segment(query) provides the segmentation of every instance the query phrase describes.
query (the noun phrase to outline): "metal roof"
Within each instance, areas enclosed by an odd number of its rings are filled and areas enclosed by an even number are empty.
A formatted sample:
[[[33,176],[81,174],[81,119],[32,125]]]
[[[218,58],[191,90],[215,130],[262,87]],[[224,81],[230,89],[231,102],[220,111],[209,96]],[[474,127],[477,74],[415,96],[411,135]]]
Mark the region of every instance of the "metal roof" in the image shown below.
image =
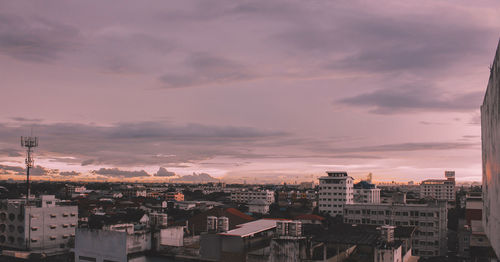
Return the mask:
[[[265,219],[262,219],[258,220],[239,225],[238,224],[238,228],[228,231],[224,233],[219,233],[219,235],[235,236],[244,237],[251,236],[257,233],[272,229],[276,227],[276,221],[278,220]]]

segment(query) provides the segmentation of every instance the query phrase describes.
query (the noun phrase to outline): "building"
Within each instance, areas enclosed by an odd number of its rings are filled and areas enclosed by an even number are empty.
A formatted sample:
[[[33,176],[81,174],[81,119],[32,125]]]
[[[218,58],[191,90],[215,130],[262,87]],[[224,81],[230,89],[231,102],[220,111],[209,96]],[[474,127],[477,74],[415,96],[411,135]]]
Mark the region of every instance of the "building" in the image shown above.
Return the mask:
[[[75,262],[106,262],[110,261],[117,262],[125,262],[132,261],[131,259],[134,255],[146,251],[151,250],[151,232],[144,230],[137,230],[133,224],[123,224],[107,227],[105,230],[80,228],[76,232],[75,246],[74,250],[75,256]]]
[[[269,213],[269,203],[263,200],[257,199],[250,201],[248,205],[250,213],[265,214]]]
[[[435,199],[442,200],[455,201],[456,196],[455,183],[455,171],[445,171],[445,178],[447,178],[443,180],[435,179],[425,180],[421,182],[420,189],[420,197],[422,198],[431,197]]]
[[[251,252],[268,247],[275,232],[277,221],[268,219],[262,219],[238,225],[237,228],[221,233],[211,234],[209,233],[200,235],[200,255],[202,259],[210,259],[218,261],[248,261],[247,257]],[[207,220],[207,228],[210,228],[210,220]]]
[[[52,195],[42,195],[40,198],[30,199],[30,205],[26,206],[26,199],[8,199],[0,201],[0,247],[3,249],[10,249],[50,253],[50,250],[67,250],[70,248],[69,244],[74,238],[78,220],[78,207],[71,205],[63,205],[67,202],[61,202]]]
[[[353,177],[348,176],[347,172],[327,172],[328,176],[320,177],[319,180],[319,194],[318,207],[320,212],[324,212],[334,216],[343,214],[343,209],[344,205],[353,203]]]
[[[307,261],[381,261],[402,262],[417,261],[418,257],[412,256],[412,241],[416,227],[402,226],[393,227],[391,226],[357,225],[347,224],[335,224],[330,226],[327,230],[321,230],[320,233],[313,237],[311,245],[312,259]]]
[[[446,255],[447,247],[447,212],[446,201],[440,201],[436,200],[425,204],[407,204],[403,203],[383,204],[351,204],[345,205],[344,212],[344,222],[352,224],[379,225],[378,226],[388,225],[395,226],[413,226],[417,227],[413,241],[413,255],[425,257],[440,256]]]
[[[231,193],[231,201],[238,203],[249,203],[250,201],[258,199],[259,200],[263,200],[270,204],[274,203],[275,199],[274,194],[274,192],[269,190],[243,190],[239,191],[235,191]]]
[[[361,181],[361,182],[354,184],[354,203],[380,203],[380,190],[377,186],[366,181]]]
[[[167,192],[165,195],[165,200],[170,201],[184,201],[184,194],[183,194],[180,192]]]
[[[459,219],[458,236],[458,255],[462,257],[470,259],[472,261],[492,261],[492,258],[496,258],[495,253],[492,249],[489,241],[485,233],[482,221],[482,212],[483,204],[481,195],[476,192],[471,192],[467,194],[466,200],[465,219]]]
[[[500,71],[500,42],[499,42],[493,62],[490,68],[490,75],[488,84],[481,109],[481,127],[482,147],[483,199],[484,206],[483,211],[483,219],[484,229],[497,256],[500,257],[500,163]]]

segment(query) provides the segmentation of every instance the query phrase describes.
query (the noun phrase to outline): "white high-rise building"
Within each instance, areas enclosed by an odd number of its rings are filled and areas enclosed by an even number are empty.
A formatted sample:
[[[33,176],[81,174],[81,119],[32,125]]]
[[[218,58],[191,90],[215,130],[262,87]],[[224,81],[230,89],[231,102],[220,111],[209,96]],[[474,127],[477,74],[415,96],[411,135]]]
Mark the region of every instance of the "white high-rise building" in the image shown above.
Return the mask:
[[[326,176],[319,178],[319,186],[318,207],[320,212],[326,212],[332,216],[341,215],[343,214],[343,209],[344,205],[353,203],[353,177],[348,176],[347,172],[332,172],[328,171]]]
[[[435,179],[425,180],[421,182],[420,189],[420,197],[422,198],[431,197],[435,199],[442,200],[455,201],[456,194],[455,183],[455,171],[445,171],[445,179]]]
[[[64,205],[52,195],[44,195],[39,198],[30,201],[30,205],[26,206],[26,199],[8,199],[0,201],[0,247],[4,249],[11,249],[27,251],[43,251],[53,249],[69,249],[68,243],[74,238],[78,220],[78,207],[71,205]]]

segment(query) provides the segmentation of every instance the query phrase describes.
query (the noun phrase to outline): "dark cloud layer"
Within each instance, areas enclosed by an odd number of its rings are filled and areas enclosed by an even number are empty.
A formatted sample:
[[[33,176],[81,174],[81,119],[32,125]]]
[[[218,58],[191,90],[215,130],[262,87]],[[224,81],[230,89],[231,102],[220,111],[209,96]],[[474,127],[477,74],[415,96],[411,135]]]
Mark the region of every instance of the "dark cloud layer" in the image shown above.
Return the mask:
[[[117,168],[101,168],[98,170],[92,171],[92,173],[109,177],[120,177],[124,178],[145,177],[149,177],[150,175],[146,172],[144,170],[136,171],[129,171],[121,170]]]
[[[250,70],[243,65],[225,58],[213,56],[207,54],[199,53],[190,55],[185,62],[189,73],[175,74],[170,73],[164,74],[161,78],[165,88],[176,88],[197,86],[199,85],[230,84],[234,82],[246,81],[256,77]]]
[[[50,169],[37,165],[30,169],[30,176],[46,176],[59,174],[57,169]],[[3,174],[24,175],[25,177],[26,173],[26,169],[22,167],[17,166],[1,165],[0,163],[0,172],[3,172]]]
[[[24,60],[40,62],[46,62],[56,59],[63,52],[73,49],[77,45],[78,29],[46,18],[38,17],[32,17],[28,19],[16,15],[10,14],[0,13],[0,53],[19,59]]]
[[[483,95],[483,92],[471,92],[446,96],[438,93],[435,89],[424,86],[403,86],[399,88],[382,89],[342,99],[339,102],[356,107],[366,107],[371,109],[371,112],[381,114],[395,114],[406,113],[410,111],[473,111],[478,109]]]
[[[160,177],[170,177],[175,176],[177,175],[173,172],[168,171],[166,168],[162,167],[161,166],[157,172],[156,172],[155,176]]]

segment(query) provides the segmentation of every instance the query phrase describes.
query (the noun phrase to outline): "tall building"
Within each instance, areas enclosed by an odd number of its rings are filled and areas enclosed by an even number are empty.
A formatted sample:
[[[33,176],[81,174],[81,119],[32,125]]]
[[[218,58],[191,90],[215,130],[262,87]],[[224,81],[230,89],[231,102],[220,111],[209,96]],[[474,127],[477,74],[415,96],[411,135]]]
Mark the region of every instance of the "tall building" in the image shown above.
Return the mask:
[[[446,201],[437,200],[426,204],[407,204],[403,203],[383,204],[349,204],[344,207],[344,222],[352,224],[360,224],[384,226],[384,225],[397,226],[415,226],[416,230],[413,242],[413,255],[425,257],[440,256],[446,255],[447,249],[447,212]]]
[[[376,185],[372,184],[367,181],[361,181],[361,182],[354,184],[354,202],[357,203],[380,203],[380,190]]]
[[[431,197],[435,199],[442,200],[455,201],[456,194],[455,183],[455,171],[445,171],[445,179],[431,179],[422,181],[420,187],[420,197],[422,198]]]
[[[344,205],[353,203],[353,177],[348,176],[347,172],[332,172],[328,171],[326,176],[319,178],[319,196],[318,207],[320,212],[325,212],[333,216],[339,215],[343,215],[343,209]]]
[[[481,108],[481,123],[483,182],[483,201],[484,205],[483,212],[483,219],[484,229],[497,256],[500,257],[500,163],[500,42],[499,42],[490,72],[489,82],[487,88]]]
[[[11,249],[27,251],[42,251],[49,254],[49,250],[60,249],[69,249],[69,241],[74,238],[78,220],[78,206],[64,205],[52,195],[42,195],[40,198],[30,199],[30,205],[26,206],[26,199],[8,199],[0,201],[0,247],[3,249]]]

